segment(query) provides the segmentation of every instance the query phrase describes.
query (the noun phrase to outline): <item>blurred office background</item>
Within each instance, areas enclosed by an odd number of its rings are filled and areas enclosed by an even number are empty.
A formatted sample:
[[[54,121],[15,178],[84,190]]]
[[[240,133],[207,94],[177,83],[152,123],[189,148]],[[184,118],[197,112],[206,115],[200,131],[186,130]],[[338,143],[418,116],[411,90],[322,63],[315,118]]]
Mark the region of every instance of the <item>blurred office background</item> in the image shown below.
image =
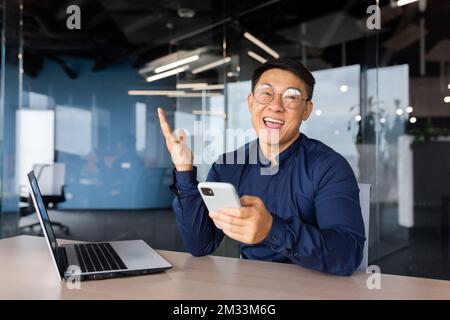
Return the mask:
[[[184,251],[171,208],[172,165],[157,121],[156,108],[163,105],[173,128],[186,128],[191,134],[191,142],[204,147],[195,150],[199,170],[199,180],[205,179],[210,164],[219,154],[237,147],[255,135],[250,130],[245,140],[237,141],[226,133],[226,129],[252,129],[246,103],[253,69],[272,56],[296,57],[313,71],[317,81],[312,117],[301,127],[304,133],[329,145],[346,157],[360,182],[372,184],[369,247],[369,263],[379,265],[383,273],[443,279],[450,279],[449,253],[450,173],[450,4],[448,0],[393,1],[355,0],[338,1],[258,0],[231,1],[221,0],[45,0],[1,0],[1,35],[2,33],[0,124],[0,237],[40,233],[29,199],[25,173],[35,168],[58,237],[94,241],[144,238],[153,248]],[[239,257],[238,244],[227,238],[215,254]],[[380,29],[376,29],[377,17],[371,5],[380,6]],[[71,5],[80,7],[80,30],[75,19],[77,11]]]

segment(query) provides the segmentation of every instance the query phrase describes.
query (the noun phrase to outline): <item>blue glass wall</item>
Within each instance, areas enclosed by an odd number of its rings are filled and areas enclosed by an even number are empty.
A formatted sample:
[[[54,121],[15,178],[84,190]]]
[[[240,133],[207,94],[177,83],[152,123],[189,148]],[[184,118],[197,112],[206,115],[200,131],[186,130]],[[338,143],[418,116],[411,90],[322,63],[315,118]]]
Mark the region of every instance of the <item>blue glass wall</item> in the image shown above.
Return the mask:
[[[171,181],[171,163],[160,130],[156,115],[156,107],[161,105],[170,110],[175,101],[165,97],[128,96],[128,90],[146,88],[150,87],[129,63],[118,64],[102,71],[91,71],[94,62],[82,59],[64,58],[65,63],[77,74],[77,79],[71,79],[57,62],[46,59],[42,70],[36,78],[24,77],[24,107],[32,109],[46,108],[55,110],[55,161],[65,163],[66,167],[66,201],[59,206],[66,209],[137,209],[170,207],[172,196],[168,188]],[[173,86],[174,79],[163,79],[152,87]],[[169,111],[169,121],[173,120]]]

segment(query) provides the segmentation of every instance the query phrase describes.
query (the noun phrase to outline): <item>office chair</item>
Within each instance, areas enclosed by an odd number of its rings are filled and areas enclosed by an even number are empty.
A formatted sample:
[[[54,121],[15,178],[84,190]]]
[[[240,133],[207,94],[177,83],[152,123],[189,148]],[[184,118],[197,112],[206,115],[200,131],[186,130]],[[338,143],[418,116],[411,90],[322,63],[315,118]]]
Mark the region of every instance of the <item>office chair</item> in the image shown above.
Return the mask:
[[[65,164],[61,163],[54,163],[50,164],[39,164],[32,166],[39,184],[40,189],[45,208],[47,209],[55,207],[57,204],[65,201],[64,178],[65,180]],[[35,212],[34,206],[30,195],[28,192],[27,195],[21,194],[20,199],[21,203],[20,208],[20,217],[27,216]],[[70,235],[70,229],[61,223],[52,221],[52,225],[61,229],[66,235]],[[34,227],[40,226],[40,223],[34,223],[18,228],[22,231],[29,229],[33,231]]]
[[[366,272],[368,265],[368,252],[369,242],[370,208],[370,198],[371,184],[358,184],[360,190],[360,194],[359,196],[362,215],[364,224],[366,240],[364,244],[363,254],[363,258],[361,263],[357,270],[362,272]]]

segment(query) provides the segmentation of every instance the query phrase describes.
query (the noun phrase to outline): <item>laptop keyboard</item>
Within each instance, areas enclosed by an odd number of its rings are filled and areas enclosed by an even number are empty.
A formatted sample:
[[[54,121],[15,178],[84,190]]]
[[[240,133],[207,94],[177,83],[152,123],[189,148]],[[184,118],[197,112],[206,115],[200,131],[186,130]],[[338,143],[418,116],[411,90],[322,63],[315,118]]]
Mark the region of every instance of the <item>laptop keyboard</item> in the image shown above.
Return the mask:
[[[80,265],[82,272],[94,272],[101,271],[118,270],[127,269],[127,268],[119,256],[109,243],[91,243],[87,244],[76,244],[75,249]]]

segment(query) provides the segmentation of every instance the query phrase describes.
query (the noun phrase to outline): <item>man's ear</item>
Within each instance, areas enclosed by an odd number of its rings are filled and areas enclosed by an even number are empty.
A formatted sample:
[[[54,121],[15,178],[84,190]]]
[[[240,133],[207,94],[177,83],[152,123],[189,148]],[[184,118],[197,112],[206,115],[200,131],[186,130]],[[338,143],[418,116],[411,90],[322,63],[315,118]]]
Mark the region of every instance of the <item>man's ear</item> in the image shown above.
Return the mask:
[[[302,121],[306,121],[309,117],[313,109],[313,102],[310,100],[309,99],[306,103],[306,107],[305,112],[304,112]]]
[[[248,109],[251,114],[252,110],[253,96],[253,95],[250,93],[247,98],[248,105]]]

